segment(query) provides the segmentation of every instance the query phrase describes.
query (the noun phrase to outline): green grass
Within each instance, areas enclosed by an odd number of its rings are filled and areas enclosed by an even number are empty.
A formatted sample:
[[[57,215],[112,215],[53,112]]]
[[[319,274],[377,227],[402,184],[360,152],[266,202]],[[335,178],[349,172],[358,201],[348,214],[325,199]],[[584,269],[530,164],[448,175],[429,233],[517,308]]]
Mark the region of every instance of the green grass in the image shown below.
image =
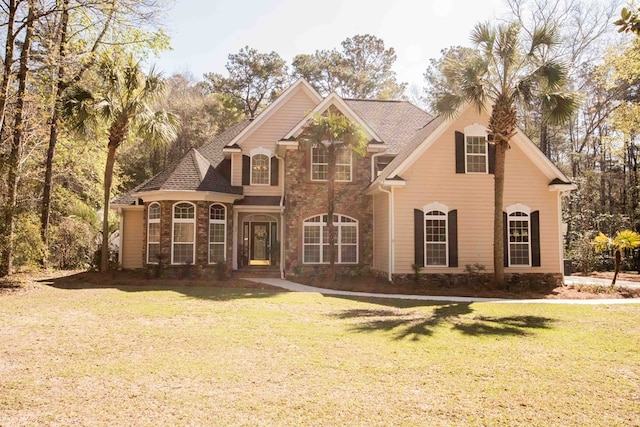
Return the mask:
[[[300,293],[190,287],[154,290],[142,288],[64,289],[45,286],[28,292],[0,296],[0,425],[224,425],[271,426],[276,425],[449,426],[453,425],[558,426],[640,426],[640,305],[464,304],[351,299]]]

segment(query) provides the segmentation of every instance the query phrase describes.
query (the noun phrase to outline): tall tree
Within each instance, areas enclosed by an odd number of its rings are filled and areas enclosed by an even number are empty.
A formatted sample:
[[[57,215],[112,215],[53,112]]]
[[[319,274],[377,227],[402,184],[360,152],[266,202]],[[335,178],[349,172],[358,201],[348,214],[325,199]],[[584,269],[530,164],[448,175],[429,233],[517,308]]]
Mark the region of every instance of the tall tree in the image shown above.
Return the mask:
[[[118,54],[111,58],[105,55],[100,62],[97,74],[98,87],[94,90],[76,86],[70,93],[65,102],[65,109],[68,115],[74,118],[79,130],[85,128],[94,120],[102,123],[107,127],[108,151],[104,175],[104,194],[101,257],[101,271],[106,272],[109,268],[109,214],[113,173],[117,150],[132,132],[150,143],[171,141],[176,135],[176,124],[173,115],[161,110],[154,110],[153,106],[161,99],[165,89],[164,79],[152,70],[147,76],[143,74],[140,64],[130,55],[126,55],[123,61],[119,61]]]
[[[393,48],[386,48],[383,40],[372,35],[364,34],[345,39],[341,44],[343,50],[317,51],[313,54],[305,54],[297,55],[293,61],[293,75],[307,79],[318,91],[326,95],[334,90],[343,97],[369,99],[396,99],[403,98],[407,83],[399,83],[392,68],[397,58]]]
[[[550,60],[546,52],[556,44],[555,36],[544,27],[536,30],[527,37],[521,33],[519,25],[513,23],[494,26],[488,23],[477,24],[470,37],[476,51],[460,63],[455,63],[444,68],[445,89],[439,94],[436,108],[446,117],[453,117],[465,103],[470,103],[480,111],[492,104],[488,130],[488,139],[496,148],[494,184],[494,282],[497,287],[505,287],[503,256],[503,201],[506,153],[511,139],[515,134],[517,116],[516,107],[518,99],[529,103],[537,93],[542,93],[549,101],[548,120],[552,123],[558,123],[568,119],[576,108],[577,102],[573,94],[561,92],[566,76],[566,70],[563,64]]]
[[[226,66],[229,76],[225,77],[217,73],[205,73],[205,86],[213,93],[220,93],[231,97],[239,102],[243,107],[247,117],[252,118],[281,92],[288,83],[288,78],[286,62],[275,52],[261,53],[255,49],[245,46],[236,54],[229,54]]]
[[[330,277],[335,278],[335,254],[336,234],[333,218],[335,209],[335,197],[336,163],[340,152],[352,151],[361,156],[366,155],[366,146],[367,140],[366,135],[359,125],[352,122],[336,109],[331,108],[321,115],[314,115],[304,129],[298,139],[305,147],[326,150],[327,160],[327,197],[326,201],[327,213],[326,224],[329,242],[329,253]]]
[[[568,68],[568,77],[565,82],[567,91],[579,91],[588,92],[587,86],[592,85],[593,76],[591,71],[594,65],[600,62],[606,51],[613,42],[614,31],[610,23],[619,8],[620,0],[612,0],[605,2],[593,0],[505,0],[513,18],[522,26],[524,32],[532,34],[536,28],[545,27],[556,31],[558,42],[550,53],[554,58],[572,66]],[[540,149],[550,158],[560,159],[563,145],[578,135],[568,133],[565,127],[551,126],[545,119],[548,115],[544,97],[538,97],[529,105],[523,105],[519,107],[528,112],[519,118],[519,123],[531,139],[539,142]],[[573,120],[578,120],[582,115],[574,115]],[[589,117],[588,109],[584,116]],[[580,132],[584,137],[587,132]],[[582,129],[588,130],[588,125]]]
[[[37,14],[36,7],[36,0],[28,0],[28,11],[25,34],[22,44],[17,78],[18,84],[14,117],[14,125],[7,164],[8,174],[7,180],[8,194],[4,210],[2,239],[3,247],[2,256],[0,260],[0,277],[11,274],[13,255],[15,226],[18,188],[20,152],[22,148],[25,131],[23,116],[27,87],[27,82],[29,70],[29,63],[33,38],[33,33]]]
[[[41,236],[46,245],[48,237],[51,197],[53,184],[53,166],[60,129],[61,116],[60,111],[65,91],[75,82],[79,82],[87,70],[94,66],[98,52],[105,44],[126,46],[130,49],[144,48],[150,52],[165,49],[167,41],[156,20],[156,16],[164,10],[165,6],[163,0],[155,0],[140,2],[133,0],[95,0],[88,2],[84,0],[59,0],[57,8],[57,15],[51,27],[41,31],[52,39],[50,52],[45,52],[51,65],[53,93],[49,124],[49,138],[46,158],[41,208]],[[83,25],[87,18],[93,22],[91,26]]]

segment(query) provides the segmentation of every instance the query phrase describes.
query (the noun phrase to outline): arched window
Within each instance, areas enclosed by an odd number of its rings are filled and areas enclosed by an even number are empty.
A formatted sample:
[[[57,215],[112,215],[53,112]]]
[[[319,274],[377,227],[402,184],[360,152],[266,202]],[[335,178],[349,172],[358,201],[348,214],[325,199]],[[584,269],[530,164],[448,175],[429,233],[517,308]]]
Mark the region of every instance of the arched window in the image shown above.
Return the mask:
[[[258,148],[250,151],[251,159],[251,185],[270,185],[270,177],[271,173],[270,169],[271,157],[271,153],[269,150],[262,148]]]
[[[193,264],[195,259],[195,205],[188,202],[178,202],[173,207],[172,254],[172,264]]]
[[[447,221],[447,212],[443,210],[425,210],[425,266],[448,266],[447,255],[448,255],[447,242],[447,232],[448,228]]]
[[[158,257],[160,246],[160,212],[161,212],[159,203],[154,202],[148,206],[147,229],[147,263],[158,263],[159,261]]]
[[[422,209],[414,209],[414,265],[421,267],[458,267],[458,238],[457,226],[458,211],[438,202],[426,204]]]
[[[303,263],[316,263],[325,264],[329,263],[329,241],[328,230],[326,226],[327,214],[322,214],[304,220],[303,225]],[[353,218],[344,215],[334,214],[333,219],[336,235],[336,242],[335,249],[336,253],[335,262],[342,264],[357,264],[358,260],[358,221]]]
[[[530,218],[531,211],[526,205],[516,204],[507,208],[508,228],[508,246],[509,266],[531,266],[531,241]]]
[[[224,205],[216,203],[211,205],[209,211],[209,264],[220,262],[226,260],[226,209]]]

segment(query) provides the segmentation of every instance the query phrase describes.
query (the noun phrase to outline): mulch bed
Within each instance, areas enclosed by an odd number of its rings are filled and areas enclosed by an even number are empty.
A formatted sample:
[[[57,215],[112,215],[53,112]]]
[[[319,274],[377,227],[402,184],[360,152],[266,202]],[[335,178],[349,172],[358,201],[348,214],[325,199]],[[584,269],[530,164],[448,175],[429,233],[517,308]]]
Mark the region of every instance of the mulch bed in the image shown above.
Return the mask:
[[[485,285],[445,286],[434,284],[390,284],[383,279],[374,277],[343,277],[336,281],[314,278],[296,277],[291,280],[323,288],[372,293],[449,296],[468,296],[492,298],[523,299],[599,299],[640,298],[640,289],[633,289],[596,285],[578,285],[562,286],[551,289],[538,289],[524,288],[510,291],[491,288]],[[179,279],[157,278],[150,278],[146,272],[134,271],[117,271],[104,274],[91,271],[42,271],[30,273],[21,273],[0,279],[0,295],[13,293],[26,292],[43,285],[50,285],[61,288],[75,289],[84,288],[107,288],[130,287],[155,289],[162,288],[201,286],[208,287],[254,289],[259,290],[280,289],[238,278],[229,278],[225,280],[183,278]],[[619,280],[640,282],[640,276],[632,273],[620,273]],[[613,273],[591,273],[590,277],[611,279]]]

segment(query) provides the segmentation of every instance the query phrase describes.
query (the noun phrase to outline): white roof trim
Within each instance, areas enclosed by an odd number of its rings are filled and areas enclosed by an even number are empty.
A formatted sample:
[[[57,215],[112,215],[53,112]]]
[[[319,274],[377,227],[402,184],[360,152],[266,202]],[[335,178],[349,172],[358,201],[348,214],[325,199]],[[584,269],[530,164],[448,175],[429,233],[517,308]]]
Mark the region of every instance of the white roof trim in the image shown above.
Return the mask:
[[[519,128],[516,128],[516,134],[511,142],[518,145],[533,162],[546,177],[551,181],[556,178],[569,183],[569,180],[538,148]],[[450,126],[453,121],[465,110],[472,107],[470,104],[460,110],[453,118],[445,120],[432,132],[424,140],[406,159],[387,175],[388,178],[392,178],[405,172],[416,160],[422,156],[425,152]]]
[[[387,178],[392,178],[405,172],[417,159],[421,157],[424,153],[449,127],[453,119],[448,119],[439,124],[412,153],[393,170],[387,175]]]
[[[235,137],[226,146],[231,146],[235,144],[272,116],[284,103],[296,93],[299,88],[303,90],[312,98],[314,98],[319,103],[322,99],[321,95],[303,78],[299,78],[280,95],[275,101],[270,104],[247,126]]]
[[[521,146],[522,149],[528,156],[540,169],[550,181],[556,178],[568,183],[570,181],[542,152],[519,128],[516,128],[517,134],[516,133],[517,142],[523,141]]]
[[[578,188],[576,184],[568,183],[566,184],[553,184],[549,185],[549,191],[562,191],[560,192],[568,191],[572,191],[577,189]]]
[[[238,194],[229,194],[225,193],[209,192],[190,190],[155,190],[157,191],[152,191],[136,193],[136,197],[144,200],[144,202],[165,201],[200,201],[223,202],[231,203],[238,199],[242,199],[245,196]]]
[[[371,139],[378,141],[383,141],[381,137],[360,118],[337,93],[333,92],[320,103],[304,118],[286,135],[282,138],[285,140],[296,137],[300,134],[313,114],[320,114],[327,110],[332,105],[336,106],[346,117],[360,125],[365,131]]]

